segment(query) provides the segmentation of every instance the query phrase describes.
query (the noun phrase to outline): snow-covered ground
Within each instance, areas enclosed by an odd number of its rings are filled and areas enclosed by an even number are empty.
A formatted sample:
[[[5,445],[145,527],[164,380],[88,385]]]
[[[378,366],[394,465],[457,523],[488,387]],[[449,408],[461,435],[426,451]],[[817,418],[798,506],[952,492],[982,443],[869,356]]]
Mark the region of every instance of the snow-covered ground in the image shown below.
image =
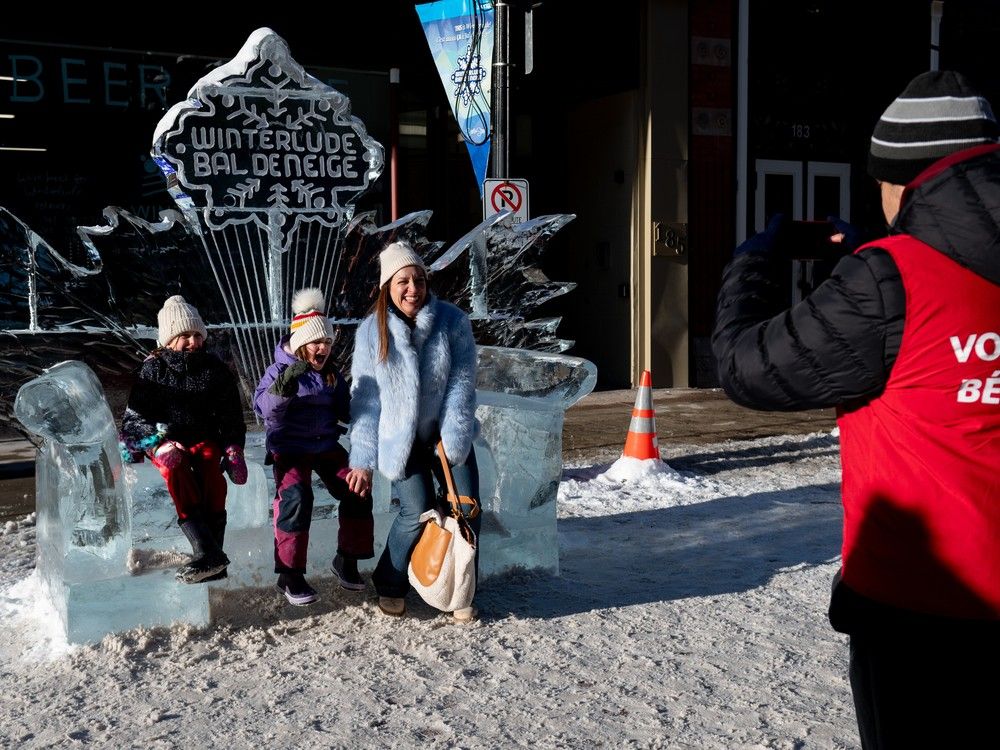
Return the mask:
[[[212,602],[217,621],[209,628],[140,629],[106,637],[99,645],[69,648],[52,632],[51,617],[34,604],[34,522],[31,516],[0,531],[0,747],[452,747],[854,748],[859,745],[847,677],[846,638],[830,630],[825,614],[830,580],[838,566],[840,535],[838,439],[826,433],[671,448],[670,469],[643,474],[626,465],[566,467],[559,495],[561,577],[519,571],[485,581],[477,598],[483,618],[473,626],[457,626],[410,596],[408,616],[397,621],[379,614],[372,593],[352,594],[317,579],[323,602],[311,608],[290,608],[275,589],[221,594]]]

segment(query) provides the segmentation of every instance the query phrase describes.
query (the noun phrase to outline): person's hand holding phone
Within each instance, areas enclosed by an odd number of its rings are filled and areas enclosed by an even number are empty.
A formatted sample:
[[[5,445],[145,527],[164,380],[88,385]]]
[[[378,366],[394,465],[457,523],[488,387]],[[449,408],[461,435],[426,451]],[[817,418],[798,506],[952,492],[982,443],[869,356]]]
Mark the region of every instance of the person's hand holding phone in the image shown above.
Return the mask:
[[[861,235],[861,230],[855,226],[835,216],[830,216],[826,219],[833,227],[837,233],[831,237],[831,242],[838,244],[843,251],[852,252],[862,245],[864,241]]]
[[[781,257],[794,260],[820,260],[830,258],[836,249],[832,238],[837,234],[835,226],[827,221],[799,220],[784,223],[778,238],[778,250]]]

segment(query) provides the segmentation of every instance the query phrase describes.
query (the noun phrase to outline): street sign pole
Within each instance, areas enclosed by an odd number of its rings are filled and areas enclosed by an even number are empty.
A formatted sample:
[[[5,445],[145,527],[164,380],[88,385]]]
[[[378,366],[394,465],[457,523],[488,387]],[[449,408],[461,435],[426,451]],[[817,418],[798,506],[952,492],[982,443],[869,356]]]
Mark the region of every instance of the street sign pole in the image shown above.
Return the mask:
[[[493,178],[506,178],[508,174],[509,98],[509,3],[504,0],[497,0],[494,4],[495,19],[494,32],[494,51],[492,93],[493,104],[491,120],[492,124],[491,162]]]

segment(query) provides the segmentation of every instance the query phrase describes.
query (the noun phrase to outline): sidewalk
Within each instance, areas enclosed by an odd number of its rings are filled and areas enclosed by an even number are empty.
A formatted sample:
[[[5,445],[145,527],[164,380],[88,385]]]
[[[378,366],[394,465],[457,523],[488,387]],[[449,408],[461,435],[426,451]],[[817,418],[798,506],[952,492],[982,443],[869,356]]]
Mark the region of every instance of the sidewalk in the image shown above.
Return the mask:
[[[35,450],[33,445],[26,440],[0,440],[0,529],[6,521],[15,520],[33,511],[35,506],[34,500],[35,494],[34,468]]]
[[[790,413],[757,412],[736,405],[729,400],[721,389],[654,389],[652,393],[656,415],[656,425],[662,454],[669,463],[671,445],[700,444],[787,434],[799,434],[831,430],[835,425],[833,409]],[[593,392],[567,411],[563,431],[563,462],[572,464],[611,462],[620,455],[628,429],[636,394],[635,390]],[[0,522],[30,512],[34,507],[34,481],[31,469],[35,451],[29,442],[22,440],[0,440]]]
[[[12,439],[0,440],[0,478],[6,478],[5,472],[16,471],[13,467],[22,465],[27,462],[33,462],[35,458],[35,448],[28,440]]]
[[[742,440],[787,434],[802,434],[832,430],[836,425],[834,409],[793,412],[758,412],[734,404],[721,389],[652,389],[659,445],[664,459],[669,461],[670,445],[711,443],[729,440]],[[563,433],[563,463],[609,462],[621,455],[636,395],[635,390],[593,392],[567,411]]]

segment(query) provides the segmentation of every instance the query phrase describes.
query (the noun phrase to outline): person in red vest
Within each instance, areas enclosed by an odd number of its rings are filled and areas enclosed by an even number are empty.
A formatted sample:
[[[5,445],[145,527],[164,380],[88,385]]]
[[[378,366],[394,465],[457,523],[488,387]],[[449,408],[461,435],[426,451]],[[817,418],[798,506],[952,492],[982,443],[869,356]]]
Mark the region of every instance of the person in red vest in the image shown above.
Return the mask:
[[[829,618],[836,629],[849,635],[851,683],[863,748],[978,746],[994,727],[993,712],[1000,699],[996,676],[1000,670],[1000,130],[989,103],[960,73],[941,71],[917,75],[881,116],[870,141],[869,172],[879,184],[889,236],[864,245],[840,261],[829,278],[800,303],[781,311],[775,274],[788,269],[777,257],[790,233],[780,218],[741,245],[724,273],[712,342],[722,384],[733,401],[758,410],[786,410],[837,407],[840,433],[844,516],[842,566],[834,582]]]

